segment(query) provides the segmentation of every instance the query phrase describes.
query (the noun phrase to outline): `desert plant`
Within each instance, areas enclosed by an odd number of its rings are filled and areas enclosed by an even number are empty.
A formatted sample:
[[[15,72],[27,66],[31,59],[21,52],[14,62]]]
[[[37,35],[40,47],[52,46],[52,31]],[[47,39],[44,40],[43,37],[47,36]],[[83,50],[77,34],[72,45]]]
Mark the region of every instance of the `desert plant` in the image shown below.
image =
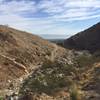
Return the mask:
[[[79,90],[76,84],[73,83],[70,89],[70,96],[71,100],[81,100],[81,95],[79,94]]]
[[[0,96],[0,100],[4,100],[2,96]]]

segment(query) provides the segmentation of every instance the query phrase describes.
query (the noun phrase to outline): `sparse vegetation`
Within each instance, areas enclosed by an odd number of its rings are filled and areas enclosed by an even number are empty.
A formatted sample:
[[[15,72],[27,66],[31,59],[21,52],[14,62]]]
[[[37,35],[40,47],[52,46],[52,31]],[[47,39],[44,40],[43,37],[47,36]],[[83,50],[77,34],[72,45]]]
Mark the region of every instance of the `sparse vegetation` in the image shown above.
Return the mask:
[[[28,87],[31,91],[36,92],[43,92],[48,94],[52,94],[52,91],[53,93],[56,89],[57,91],[57,88],[69,87],[71,78],[70,81],[67,76],[72,74],[71,73],[73,70],[73,72],[75,71],[74,66],[72,69],[72,66],[68,66],[68,65],[61,64],[58,62],[54,62],[46,61],[43,65],[41,69],[40,69],[35,73],[34,73],[33,77],[25,81],[25,83],[24,83],[22,88],[24,88],[20,90],[22,90]]]
[[[46,58],[47,60],[46,56],[50,55],[51,57],[51,53],[54,48],[53,44],[35,35],[33,35],[29,33],[21,31],[8,27],[4,26],[5,25],[0,25],[0,53],[1,54],[12,59],[12,61],[10,61],[4,57],[3,58],[0,54],[0,93],[1,91],[2,93],[1,89],[7,89],[9,88],[9,84],[8,80],[10,80],[12,83],[13,79],[14,81],[18,79],[18,77],[20,77],[22,78],[21,81],[17,81],[16,83],[19,87],[20,82],[24,79],[24,75],[25,73],[21,68],[21,71],[19,67],[17,67],[15,63],[11,63],[14,62],[19,63],[25,66],[28,72],[29,72],[41,65]],[[63,52],[63,49],[60,49],[59,51]],[[57,56],[63,55],[61,54],[57,54]],[[12,89],[16,90],[16,86]],[[34,40],[34,44],[33,42]],[[10,91],[9,89],[8,91]]]

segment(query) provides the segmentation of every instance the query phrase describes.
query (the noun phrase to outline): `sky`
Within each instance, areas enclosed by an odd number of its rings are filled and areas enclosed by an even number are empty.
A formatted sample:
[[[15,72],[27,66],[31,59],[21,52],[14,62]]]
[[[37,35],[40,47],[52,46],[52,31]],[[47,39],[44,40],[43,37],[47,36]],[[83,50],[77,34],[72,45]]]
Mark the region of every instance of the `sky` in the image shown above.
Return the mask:
[[[11,27],[12,27],[35,34],[39,35],[45,38],[66,38],[77,33],[78,32],[82,31],[99,22],[100,22],[100,0],[0,0],[0,24],[4,25],[8,25]]]

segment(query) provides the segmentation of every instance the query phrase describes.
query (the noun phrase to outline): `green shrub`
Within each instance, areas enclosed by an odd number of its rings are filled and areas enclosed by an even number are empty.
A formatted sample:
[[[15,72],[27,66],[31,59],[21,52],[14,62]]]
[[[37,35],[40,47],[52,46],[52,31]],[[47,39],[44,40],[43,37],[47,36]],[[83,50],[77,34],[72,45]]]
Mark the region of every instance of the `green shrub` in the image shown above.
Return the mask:
[[[0,96],[0,100],[4,100],[2,96]]]

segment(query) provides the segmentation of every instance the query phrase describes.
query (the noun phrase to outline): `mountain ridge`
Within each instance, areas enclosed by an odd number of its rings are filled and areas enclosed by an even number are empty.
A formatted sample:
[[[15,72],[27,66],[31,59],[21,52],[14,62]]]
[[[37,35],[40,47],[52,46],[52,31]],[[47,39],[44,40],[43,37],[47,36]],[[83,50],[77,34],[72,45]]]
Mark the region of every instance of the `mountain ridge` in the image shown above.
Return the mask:
[[[96,52],[94,51],[100,50],[100,22],[83,31],[78,33],[77,34],[72,36],[64,41],[64,45],[66,48],[80,50],[87,50],[91,52]]]

